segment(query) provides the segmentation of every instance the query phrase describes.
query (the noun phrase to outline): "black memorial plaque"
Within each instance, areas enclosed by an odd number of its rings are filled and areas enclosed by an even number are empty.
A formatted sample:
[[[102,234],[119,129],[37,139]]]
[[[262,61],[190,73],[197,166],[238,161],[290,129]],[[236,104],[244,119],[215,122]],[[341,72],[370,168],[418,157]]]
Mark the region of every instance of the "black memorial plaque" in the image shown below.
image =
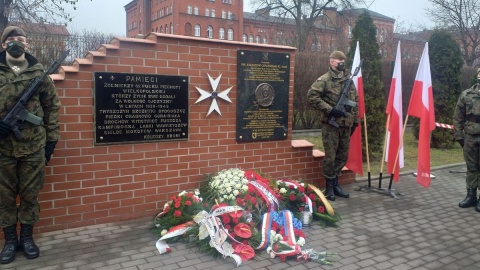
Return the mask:
[[[279,140],[286,139],[288,134],[288,115],[289,93],[290,58],[289,54],[255,51],[239,50],[237,54],[238,85],[237,104],[236,141],[240,142],[244,142],[266,140]]]
[[[95,72],[95,144],[112,143],[123,143],[132,142],[176,140],[188,139],[188,76],[167,76],[163,75]]]

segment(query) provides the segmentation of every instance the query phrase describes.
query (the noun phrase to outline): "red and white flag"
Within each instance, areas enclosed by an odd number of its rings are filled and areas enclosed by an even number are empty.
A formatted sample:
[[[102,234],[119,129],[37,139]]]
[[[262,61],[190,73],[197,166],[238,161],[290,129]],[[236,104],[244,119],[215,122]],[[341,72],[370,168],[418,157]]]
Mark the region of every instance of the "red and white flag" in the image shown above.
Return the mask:
[[[432,87],[431,75],[428,48],[428,42],[427,42],[424,49],[417,72],[407,114],[416,117],[420,119],[420,124],[418,146],[418,148],[417,182],[423,186],[428,187],[430,183],[430,134],[435,128],[435,120]]]
[[[386,149],[387,153],[385,160],[388,163],[387,172],[394,175],[394,180],[398,183],[400,168],[404,168],[404,152],[402,139],[403,129],[403,123],[402,116],[403,118],[402,103],[402,84],[401,61],[401,57],[400,42],[398,42],[395,64],[391,83],[389,96],[386,110],[386,114],[390,116],[390,119],[388,124],[387,141]]]
[[[359,109],[358,122],[359,124],[356,128],[350,139],[350,144],[348,158],[346,165],[350,170],[360,175],[363,175],[363,163],[362,150],[361,127],[361,123],[360,119],[363,119],[365,112],[363,82],[361,68],[357,75],[352,78],[354,84],[356,88],[359,99],[358,100],[358,111]],[[360,64],[360,54],[359,43],[357,40],[357,44],[352,66],[352,73]]]

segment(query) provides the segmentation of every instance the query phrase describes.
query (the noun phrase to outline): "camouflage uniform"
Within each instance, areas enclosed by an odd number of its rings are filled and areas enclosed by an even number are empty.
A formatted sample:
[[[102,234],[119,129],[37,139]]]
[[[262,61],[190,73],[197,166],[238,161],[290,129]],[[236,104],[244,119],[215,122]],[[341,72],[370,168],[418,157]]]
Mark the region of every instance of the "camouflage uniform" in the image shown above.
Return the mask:
[[[38,194],[44,183],[45,173],[45,163],[44,148],[47,141],[59,141],[59,114],[60,102],[52,80],[48,76],[42,87],[36,92],[28,103],[26,109],[31,113],[44,119],[42,126],[37,126],[25,121],[20,129],[24,138],[18,141],[12,133],[7,137],[0,140],[0,225],[4,228],[19,222],[23,224],[35,224],[39,219],[39,213]],[[28,64],[28,68],[16,75],[6,63],[6,52],[2,51],[0,55],[0,118],[3,119],[32,79],[42,75],[44,71],[43,67],[32,55],[25,53]],[[16,196],[20,196],[20,205],[17,211]]]
[[[454,137],[456,141],[464,140],[464,157],[467,168],[466,182],[467,188],[472,188],[476,189],[480,187],[479,183],[480,179],[480,166],[479,162],[480,158],[480,91],[480,84],[475,84],[474,86],[462,92],[459,98],[455,109],[453,121],[454,127]]]
[[[323,171],[325,178],[335,178],[339,176],[347,161],[349,148],[351,127],[358,122],[358,107],[353,107],[346,117],[340,117],[336,118],[336,122],[339,126],[339,128],[334,127],[328,123],[330,113],[332,109],[336,104],[343,89],[344,83],[349,79],[350,71],[340,72],[336,71],[330,68],[328,72],[317,79],[310,88],[307,95],[307,100],[313,107],[321,112],[320,119],[322,126],[322,138],[324,146],[325,154],[323,167]],[[348,98],[353,101],[358,102],[358,96],[353,82],[348,92]]]

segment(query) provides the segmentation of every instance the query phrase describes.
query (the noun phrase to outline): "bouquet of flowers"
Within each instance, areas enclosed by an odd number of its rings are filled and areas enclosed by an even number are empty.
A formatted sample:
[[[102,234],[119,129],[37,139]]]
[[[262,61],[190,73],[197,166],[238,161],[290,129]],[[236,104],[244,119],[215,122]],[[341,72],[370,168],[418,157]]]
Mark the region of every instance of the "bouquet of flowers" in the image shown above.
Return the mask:
[[[199,191],[195,190],[194,192],[189,192],[183,191],[176,196],[172,196],[170,201],[165,204],[163,209],[160,213],[156,215],[154,222],[157,230],[160,232],[160,236],[164,236],[170,229],[176,226],[192,221],[194,216],[203,209],[202,198],[199,197]],[[171,242],[176,239],[170,239],[169,241]]]
[[[322,221],[322,225],[335,223],[341,219],[339,215],[334,211],[330,204],[323,195],[323,193],[315,187],[302,181],[284,180],[276,181],[274,190],[279,195],[284,206],[292,212],[296,218],[303,220],[302,212],[308,211],[313,214],[314,219]]]

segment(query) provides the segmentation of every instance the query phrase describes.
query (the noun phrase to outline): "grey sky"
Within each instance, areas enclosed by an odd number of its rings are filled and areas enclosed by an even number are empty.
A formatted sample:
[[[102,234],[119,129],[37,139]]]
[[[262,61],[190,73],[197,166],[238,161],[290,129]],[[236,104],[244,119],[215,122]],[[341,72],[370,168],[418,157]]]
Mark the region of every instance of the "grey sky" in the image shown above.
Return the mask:
[[[92,30],[109,34],[111,33],[124,36],[126,31],[125,20],[126,22],[124,6],[132,0],[80,0],[75,11],[67,5],[69,11],[74,17],[73,21],[69,24],[69,30],[72,31]],[[425,7],[430,3],[426,0],[365,0],[370,5],[370,9],[381,14],[391,17],[402,23],[402,28],[409,28],[420,25],[425,24],[430,27],[434,25],[425,17]],[[244,10],[251,11],[250,0],[244,0]]]

